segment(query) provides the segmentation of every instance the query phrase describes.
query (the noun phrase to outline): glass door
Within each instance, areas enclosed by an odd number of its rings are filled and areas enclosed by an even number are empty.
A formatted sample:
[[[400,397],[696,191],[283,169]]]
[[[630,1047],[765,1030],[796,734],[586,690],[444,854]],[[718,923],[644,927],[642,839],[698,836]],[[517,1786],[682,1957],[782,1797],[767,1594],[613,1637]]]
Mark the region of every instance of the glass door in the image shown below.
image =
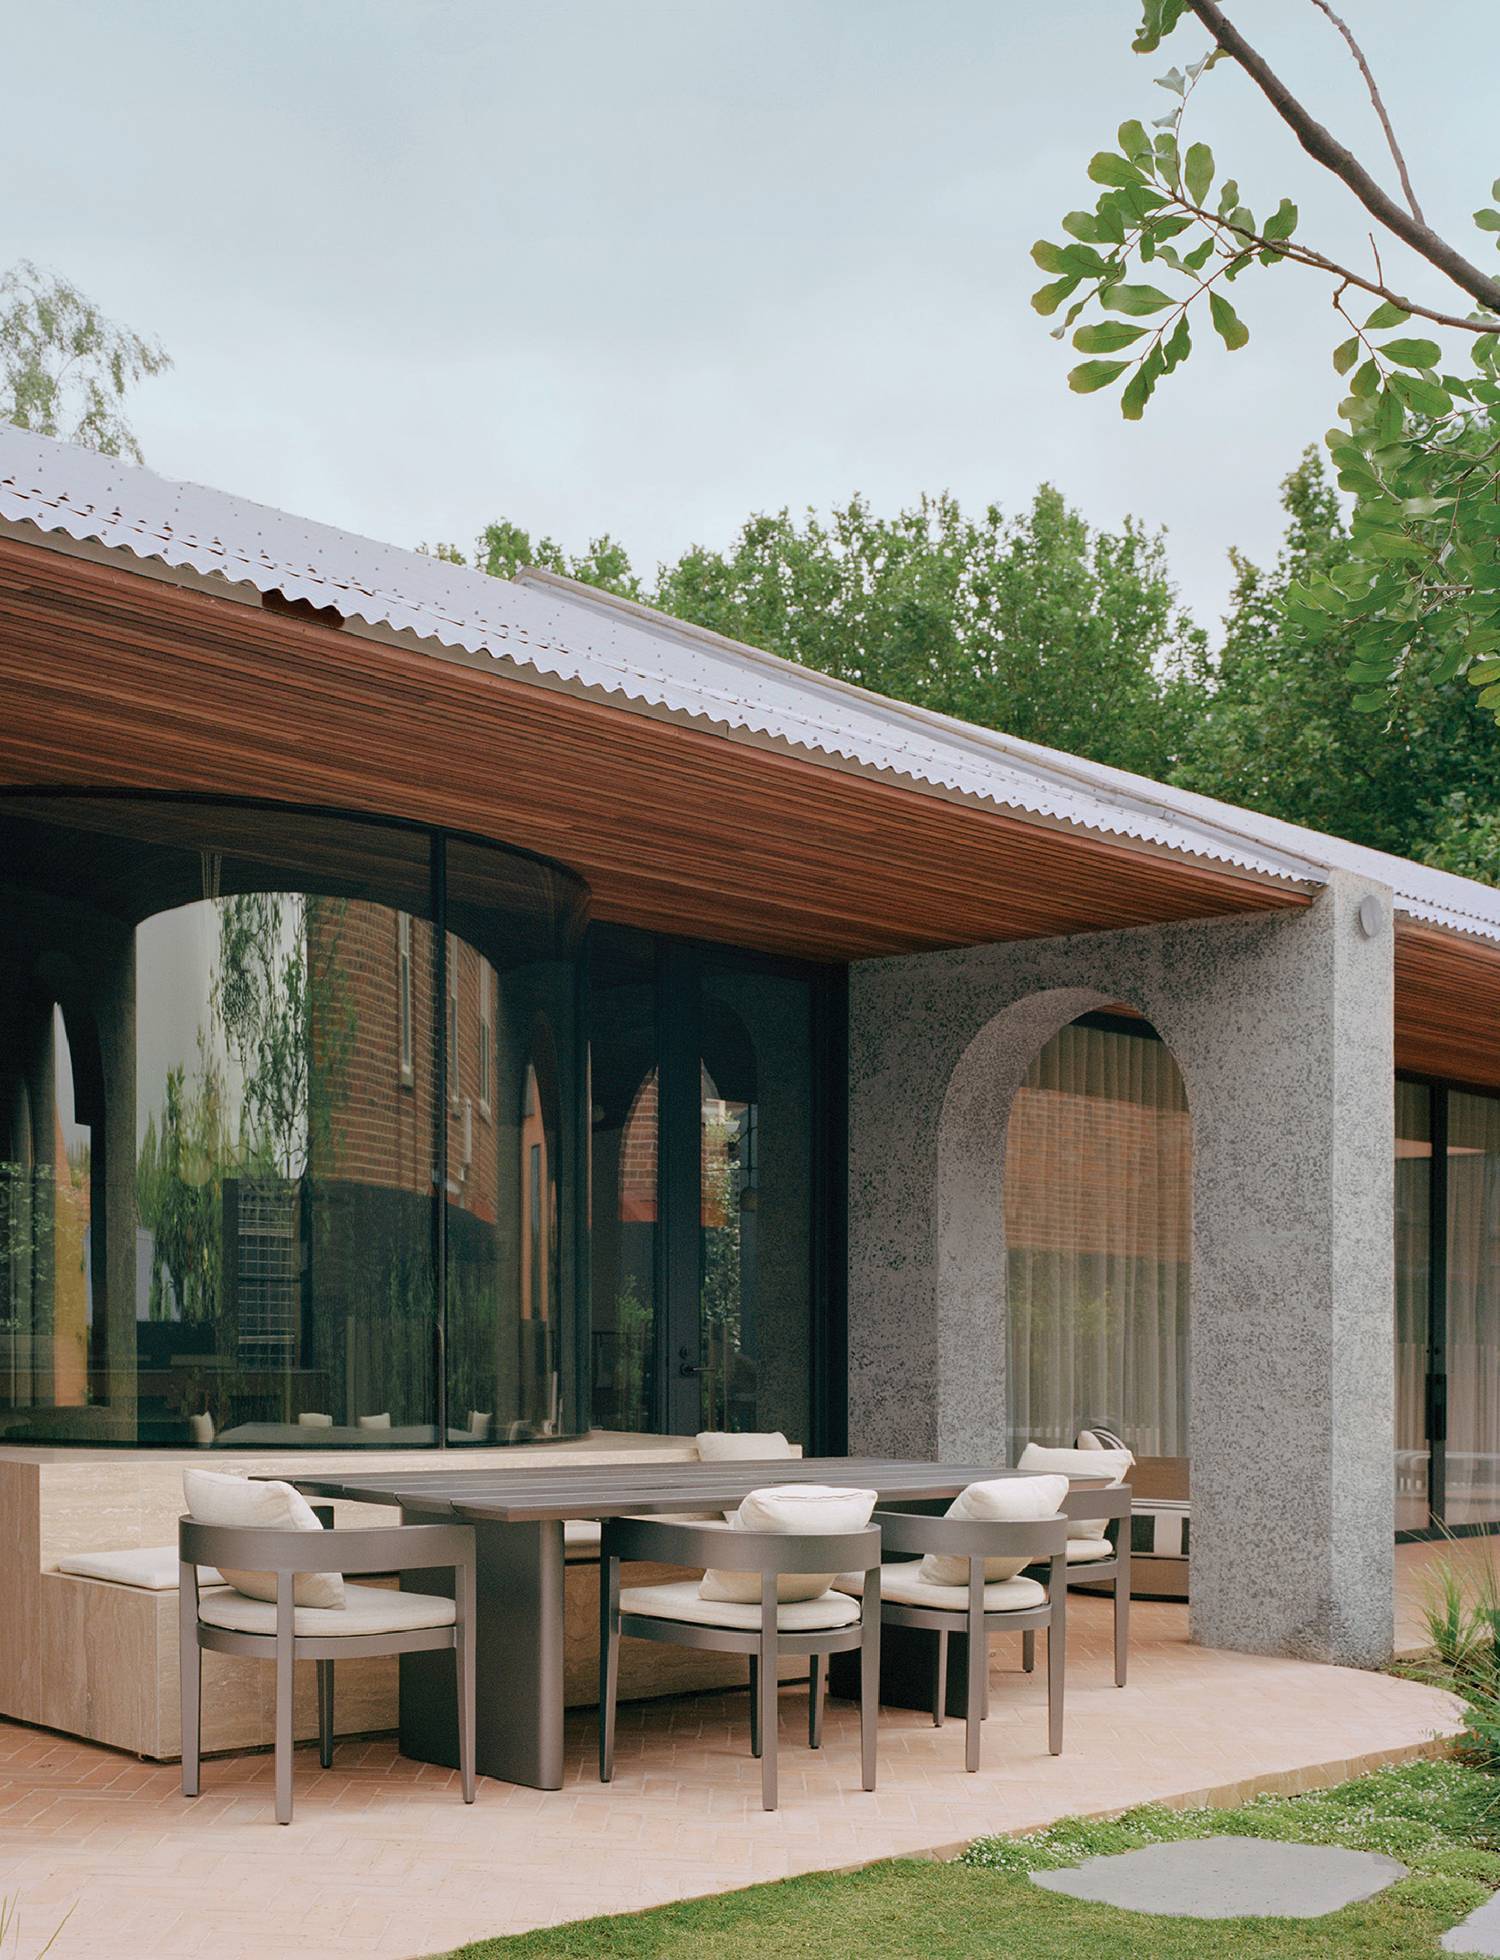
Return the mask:
[[[1433,1184],[1433,1093],[1425,1083],[1396,1082],[1395,1209],[1395,1356],[1396,1374],[1395,1511],[1397,1532],[1424,1531],[1441,1511],[1440,1464],[1434,1462],[1433,1442],[1441,1427],[1441,1394],[1445,1378],[1434,1349]]]

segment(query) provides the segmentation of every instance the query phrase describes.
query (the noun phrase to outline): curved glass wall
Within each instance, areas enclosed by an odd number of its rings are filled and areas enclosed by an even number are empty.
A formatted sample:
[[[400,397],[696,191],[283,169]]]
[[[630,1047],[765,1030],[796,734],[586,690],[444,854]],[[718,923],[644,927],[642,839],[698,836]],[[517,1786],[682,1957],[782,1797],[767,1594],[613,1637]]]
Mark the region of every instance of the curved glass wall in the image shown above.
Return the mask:
[[[583,1295],[585,1178],[580,980],[587,893],[569,873],[516,853],[403,828],[288,812],[144,799],[20,797],[0,800],[0,1433],[10,1441],[193,1444],[210,1447],[469,1445],[575,1432],[582,1420],[577,1303]]]

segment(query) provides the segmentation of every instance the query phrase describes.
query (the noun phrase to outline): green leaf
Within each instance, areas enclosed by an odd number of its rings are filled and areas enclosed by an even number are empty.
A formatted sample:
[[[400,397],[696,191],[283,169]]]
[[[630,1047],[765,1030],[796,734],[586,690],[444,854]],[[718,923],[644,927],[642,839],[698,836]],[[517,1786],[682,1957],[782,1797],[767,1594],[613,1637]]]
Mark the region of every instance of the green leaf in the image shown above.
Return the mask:
[[[1383,343],[1378,350],[1385,358],[1400,365],[1417,369],[1429,369],[1435,367],[1441,356],[1441,350],[1437,342],[1424,338],[1403,338]]]
[[[1134,343],[1146,333],[1147,328],[1130,325],[1123,321],[1107,321],[1091,324],[1078,330],[1072,343],[1080,352],[1105,354],[1118,351]]]
[[[1087,174],[1092,181],[1109,186],[1128,186],[1141,184],[1143,180],[1140,172],[1124,157],[1114,153],[1100,151],[1091,159]]]
[[[1210,292],[1210,310],[1213,326],[1223,340],[1227,349],[1233,351],[1243,347],[1249,340],[1249,331],[1228,301],[1219,292]]]
[[[1265,221],[1261,235],[1267,239],[1278,240],[1290,237],[1295,230],[1298,220],[1298,209],[1289,199],[1283,198],[1274,213]]]
[[[1358,334],[1340,344],[1333,354],[1333,364],[1337,373],[1341,375],[1349,371],[1359,357],[1361,344]]]
[[[1074,292],[1080,282],[1078,277],[1069,275],[1041,288],[1031,296],[1031,304],[1034,310],[1045,316],[1054,313],[1060,304]]]
[[[1071,370],[1068,376],[1068,385],[1072,391],[1082,394],[1094,392],[1112,383],[1131,364],[1123,361],[1094,360],[1083,363]]]
[[[1031,249],[1031,256],[1034,263],[1043,271],[1054,274],[1061,273],[1067,269],[1064,263],[1063,248],[1048,241],[1038,240]]]
[[[1377,362],[1372,357],[1367,359],[1358,367],[1351,380],[1351,390],[1357,396],[1366,398],[1372,397],[1377,393],[1380,383],[1380,372]]]
[[[1410,318],[1410,313],[1389,302],[1382,302],[1370,315],[1365,324],[1367,328],[1377,330],[1405,324]]]
[[[1104,242],[1097,214],[1084,211],[1075,211],[1067,214],[1062,221],[1062,228],[1076,239],[1090,244]]]
[[[1171,33],[1184,11],[1186,0],[1144,0],[1143,20],[1132,43],[1133,50],[1139,53],[1155,51],[1163,38]]]
[[[1478,210],[1473,214],[1475,223],[1480,229],[1491,232],[1500,232],[1500,210],[1486,207]]]
[[[1163,348],[1164,372],[1170,372],[1189,356],[1191,345],[1188,317],[1185,310],[1180,316],[1172,333],[1167,339]]]
[[[1150,285],[1121,283],[1107,289],[1100,294],[1101,304],[1110,310],[1132,316],[1143,316],[1165,309],[1173,303],[1169,295]]]
[[[1388,386],[1381,391],[1375,426],[1375,437],[1378,444],[1383,445],[1396,441],[1402,433],[1405,419],[1403,402],[1399,394]]]
[[[1214,238],[1210,235],[1202,240],[1201,243],[1183,256],[1183,264],[1190,271],[1194,273],[1201,271],[1211,255],[1214,247]]]
[[[1164,369],[1163,355],[1158,344],[1140,364],[1123,391],[1121,405],[1124,419],[1139,420],[1159,378]]]
[[[1409,374],[1397,372],[1390,377],[1389,386],[1397,391],[1405,403],[1419,412],[1434,417],[1444,417],[1451,412],[1451,401],[1446,391],[1439,385]]]
[[[1116,135],[1120,151],[1133,162],[1149,167],[1152,160],[1152,144],[1140,120],[1127,120],[1120,125]]]
[[[1195,205],[1203,206],[1212,183],[1214,172],[1214,159],[1210,146],[1196,141],[1189,148],[1185,158],[1184,178],[1189,197]]]
[[[1380,712],[1388,709],[1390,704],[1388,695],[1382,691],[1369,691],[1353,694],[1351,705],[1355,711],[1363,713]]]

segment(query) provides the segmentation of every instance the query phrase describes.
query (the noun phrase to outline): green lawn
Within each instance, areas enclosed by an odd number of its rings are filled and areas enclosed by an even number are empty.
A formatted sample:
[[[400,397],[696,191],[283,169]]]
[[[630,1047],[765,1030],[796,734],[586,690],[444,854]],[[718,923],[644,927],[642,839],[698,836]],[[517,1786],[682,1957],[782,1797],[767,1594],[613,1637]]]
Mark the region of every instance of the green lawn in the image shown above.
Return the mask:
[[[1065,1822],[1033,1837],[981,1839],[956,1863],[894,1860],[848,1875],[815,1875],[622,1917],[593,1920],[468,1946],[448,1960],[504,1960],[546,1955],[548,1960],[671,1960],[862,1959],[866,1955],[961,1960],[980,1955],[1022,1960],[1254,1960],[1267,1956],[1341,1960],[1353,1955],[1402,1960],[1435,1960],[1438,1936],[1500,1887],[1500,1782],[1486,1773],[1446,1761],[1403,1766],[1300,1799],[1260,1799],[1235,1811],[1139,1809],[1111,1823]],[[1407,1864],[1411,1875],[1375,1899],[1315,1921],[1259,1920],[1202,1921],[1142,1916],[1052,1895],[1029,1883],[1028,1872],[1172,1837],[1207,1835],[1213,1831],[1271,1836],[1385,1852]]]

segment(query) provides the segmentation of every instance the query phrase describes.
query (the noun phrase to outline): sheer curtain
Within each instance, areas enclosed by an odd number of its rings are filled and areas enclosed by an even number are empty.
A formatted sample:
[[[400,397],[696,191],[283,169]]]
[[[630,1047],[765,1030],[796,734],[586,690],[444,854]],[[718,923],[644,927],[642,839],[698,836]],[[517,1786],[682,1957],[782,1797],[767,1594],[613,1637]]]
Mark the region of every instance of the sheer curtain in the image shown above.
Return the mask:
[[[1063,1029],[1040,1053],[1016,1099],[1009,1128],[1004,1189],[1008,1266],[1009,1415],[1012,1448],[1018,1452],[1029,1441],[1063,1445],[1090,1419],[1115,1427],[1139,1456],[1184,1456],[1188,1446],[1188,1351],[1191,1212],[1191,1126],[1182,1079],[1167,1047],[1142,1022],[1140,1032],[1077,1022]]]
[[[1448,1428],[1446,1450],[1446,1522],[1450,1525],[1500,1521],[1500,1100],[1454,1090],[1448,1095],[1447,1290]]]
[[[1429,1330],[1430,1204],[1432,1158],[1431,1093],[1426,1085],[1397,1080],[1396,1091],[1395,1234],[1396,1480],[1396,1529],[1423,1530],[1429,1522],[1429,1449],[1427,1415],[1427,1378],[1430,1365]]]

